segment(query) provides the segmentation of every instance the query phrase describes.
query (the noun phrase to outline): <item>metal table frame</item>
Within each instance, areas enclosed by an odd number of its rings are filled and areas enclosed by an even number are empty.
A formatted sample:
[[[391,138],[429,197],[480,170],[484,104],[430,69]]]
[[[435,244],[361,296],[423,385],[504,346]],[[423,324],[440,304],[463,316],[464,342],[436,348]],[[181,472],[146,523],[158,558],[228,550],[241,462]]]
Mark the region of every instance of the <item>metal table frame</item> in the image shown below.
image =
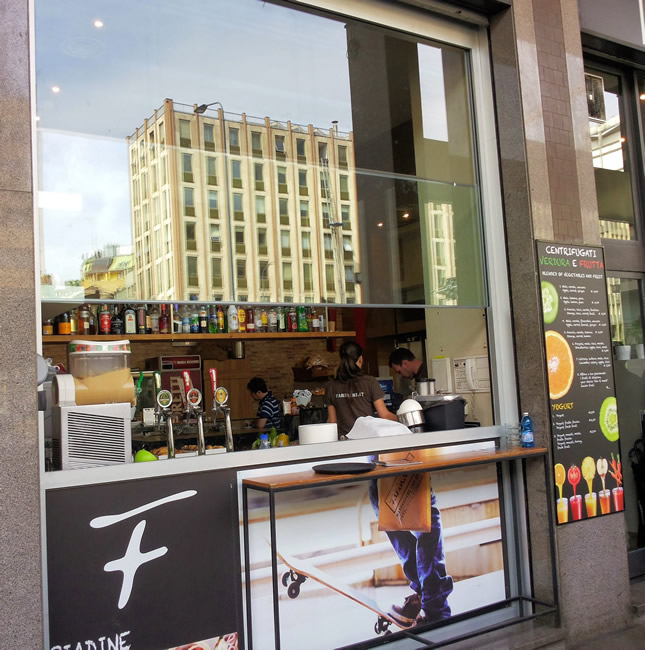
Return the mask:
[[[264,477],[242,479],[243,535],[245,578],[247,648],[252,650],[251,582],[249,568],[249,529],[248,490],[254,490],[267,493],[269,501],[269,513],[275,649],[279,650],[281,646],[280,634],[278,562],[276,552],[276,512],[275,495],[283,492],[376,479],[392,476],[430,471],[442,471],[494,463],[500,472],[502,464],[509,468],[512,480],[517,478],[517,462],[521,460],[523,472],[527,461],[542,459],[544,467],[549,528],[549,542],[551,558],[553,595],[552,602],[545,602],[522,594],[526,586],[522,584],[521,572],[518,571],[517,584],[519,595],[478,608],[436,623],[424,625],[374,638],[346,647],[351,648],[370,648],[405,638],[411,639],[423,646],[436,648],[553,613],[559,626],[558,578],[555,563],[555,532],[550,472],[548,465],[548,450],[544,448],[516,448],[507,450],[496,449],[495,453],[479,452],[444,456],[407,468],[377,468],[371,472],[355,475],[320,475],[310,471],[312,480],[293,483],[294,474],[279,475]],[[510,619],[453,637],[443,642],[430,642],[419,634],[507,607],[514,603],[519,603],[520,615]],[[520,505],[515,491],[511,489],[511,496],[513,517],[516,522]],[[516,562],[521,566],[520,552],[517,548]],[[503,506],[504,490],[500,490],[500,505]],[[504,535],[502,539],[505,557],[507,550]],[[537,605],[545,608],[536,613]],[[459,455],[467,457],[460,460]]]

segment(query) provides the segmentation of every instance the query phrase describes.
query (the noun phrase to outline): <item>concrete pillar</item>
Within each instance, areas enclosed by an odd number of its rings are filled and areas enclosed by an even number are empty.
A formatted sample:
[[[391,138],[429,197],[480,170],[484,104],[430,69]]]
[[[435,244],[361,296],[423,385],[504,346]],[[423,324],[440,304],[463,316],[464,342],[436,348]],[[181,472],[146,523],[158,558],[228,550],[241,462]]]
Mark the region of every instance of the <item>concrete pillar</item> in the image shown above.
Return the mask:
[[[40,505],[39,490],[39,454],[36,387],[36,316],[34,263],[34,221],[31,162],[31,149],[28,9],[31,4],[26,0],[6,0],[0,8],[0,150],[0,223],[2,227],[0,250],[0,435],[2,442],[0,465],[0,648],[39,648],[43,645]]]

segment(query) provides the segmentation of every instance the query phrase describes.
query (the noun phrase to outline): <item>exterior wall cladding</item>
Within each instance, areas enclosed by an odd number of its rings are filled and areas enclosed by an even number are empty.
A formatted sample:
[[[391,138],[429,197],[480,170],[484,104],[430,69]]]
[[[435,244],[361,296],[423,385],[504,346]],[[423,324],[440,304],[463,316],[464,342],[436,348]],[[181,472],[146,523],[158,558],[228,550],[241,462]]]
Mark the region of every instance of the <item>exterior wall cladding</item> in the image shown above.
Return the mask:
[[[490,16],[490,37],[497,119],[504,127],[498,132],[518,373],[518,390],[522,408],[534,413],[539,444],[549,445],[548,397],[540,328],[534,326],[540,317],[534,239],[545,239],[594,245],[600,244],[584,90],[581,42],[577,0],[514,0],[512,4],[487,3],[501,9]],[[0,244],[0,345],[1,433],[5,451],[0,457],[0,576],[0,648],[38,648],[43,646],[41,524],[34,352],[38,344],[34,276],[34,222],[30,96],[30,4],[24,0],[6,0],[2,6],[0,65],[0,216],[6,235]],[[578,642],[602,632],[623,628],[630,622],[629,583],[624,526],[621,517],[604,517],[557,529],[556,571],[559,577],[563,632],[568,643]],[[542,470],[527,475],[529,501],[527,520],[530,527],[533,563],[531,569],[537,597],[549,589],[552,569],[548,551],[546,493]]]

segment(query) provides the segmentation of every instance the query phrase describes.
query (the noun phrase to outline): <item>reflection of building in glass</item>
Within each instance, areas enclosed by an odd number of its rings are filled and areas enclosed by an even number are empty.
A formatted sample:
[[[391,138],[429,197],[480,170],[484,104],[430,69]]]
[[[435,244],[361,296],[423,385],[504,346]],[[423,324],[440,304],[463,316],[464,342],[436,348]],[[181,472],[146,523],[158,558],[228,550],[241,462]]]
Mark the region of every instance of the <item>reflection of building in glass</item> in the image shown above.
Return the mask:
[[[426,205],[429,219],[430,257],[430,279],[433,295],[432,303],[440,305],[457,305],[456,264],[454,222],[453,205],[449,203],[435,203],[431,202]]]
[[[590,121],[590,131],[593,163],[595,170],[596,183],[599,189],[600,233],[602,238],[625,240],[633,239],[635,235],[631,202],[631,189],[629,185],[629,176],[625,171],[623,146],[625,142],[621,132],[620,114],[609,116],[605,122]],[[630,205],[622,205],[626,200]],[[607,201],[601,201],[605,196]]]
[[[166,99],[163,106],[128,138],[136,289],[138,295],[158,299],[179,299],[302,302],[359,302],[359,289],[354,277],[359,265],[353,144],[351,134],[245,116],[223,120],[222,110],[199,113]]]
[[[114,245],[108,245],[86,257],[84,257],[81,270],[81,283],[84,289],[85,298],[128,299],[135,297],[133,276],[134,272],[134,261],[131,247],[126,247]]]

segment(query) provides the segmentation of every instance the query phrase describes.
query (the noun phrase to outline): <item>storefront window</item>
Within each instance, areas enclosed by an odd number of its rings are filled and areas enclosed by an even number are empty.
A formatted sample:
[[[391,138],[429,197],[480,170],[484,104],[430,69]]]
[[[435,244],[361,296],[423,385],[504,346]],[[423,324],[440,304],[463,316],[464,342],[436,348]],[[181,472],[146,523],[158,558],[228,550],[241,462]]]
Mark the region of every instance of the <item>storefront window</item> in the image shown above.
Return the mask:
[[[620,353],[625,356],[629,351],[629,357],[639,355],[644,342],[643,334],[644,330],[642,280],[635,278],[611,276],[607,278],[608,303],[612,338],[612,343],[616,346],[630,346],[630,351],[625,350]]]
[[[636,234],[630,169],[628,153],[629,142],[626,133],[624,114],[624,102],[621,76],[592,69],[587,69],[586,79],[589,115],[589,122],[601,234],[602,238],[620,240],[636,240]]]
[[[298,226],[289,215],[289,201],[302,226],[312,229],[312,241],[322,242],[323,229],[332,236],[332,247],[311,246],[313,292],[321,297],[331,284],[326,266],[330,266],[335,303],[486,306],[479,188],[474,154],[468,51],[366,23],[253,0],[199,0],[188,13],[177,4],[162,1],[152,13],[136,3],[103,6],[102,29],[67,18],[85,10],[82,1],[35,0],[37,137],[43,298],[81,300],[96,291],[104,298],[168,299],[211,298],[207,277],[183,276],[187,265],[176,264],[177,281],[172,296],[165,289],[143,294],[133,279],[145,274],[133,252],[161,216],[179,233],[184,215],[195,219],[195,252],[210,251],[208,219],[220,219],[223,232],[232,232],[235,221],[255,238],[255,224]],[[131,265],[118,286],[95,286],[83,273],[85,259],[104,257],[109,249],[130,257]],[[236,272],[224,277],[224,300],[258,299],[259,277],[253,277],[239,293]],[[598,169],[627,178],[626,166],[602,147]],[[346,273],[343,234],[352,237],[353,275]],[[438,227],[444,228],[442,264],[434,262]],[[234,268],[235,248],[221,246],[224,268]],[[305,255],[298,235],[291,254],[300,269]],[[608,214],[611,223],[633,224],[633,213]],[[166,193],[158,211],[149,206],[160,188]],[[608,82],[605,94],[617,99],[620,90]],[[279,259],[272,259],[277,282],[282,274]],[[190,52],[190,67],[177,51]],[[163,242],[172,256],[176,242]],[[305,300],[297,285],[293,300]],[[212,66],[213,60],[229,62],[226,66]],[[137,37],[132,39],[131,25],[137,25]],[[164,36],[172,25],[173,40]],[[248,267],[257,274],[257,262]]]

